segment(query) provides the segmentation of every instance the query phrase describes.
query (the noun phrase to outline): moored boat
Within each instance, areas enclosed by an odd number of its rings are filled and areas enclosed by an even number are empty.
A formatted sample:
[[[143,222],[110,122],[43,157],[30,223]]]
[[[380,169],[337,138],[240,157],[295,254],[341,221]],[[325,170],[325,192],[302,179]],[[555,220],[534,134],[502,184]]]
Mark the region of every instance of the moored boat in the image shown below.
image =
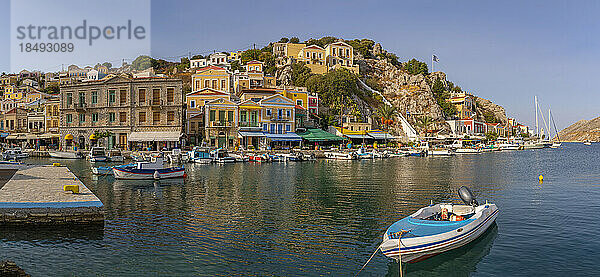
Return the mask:
[[[29,154],[24,152],[22,152],[21,148],[13,148],[7,150],[2,153],[2,156],[4,160],[17,160],[24,159],[29,157]]]
[[[180,178],[184,177],[185,173],[185,169],[182,167],[177,167],[163,168],[163,159],[159,157],[160,158],[154,158],[152,162],[138,162],[133,166],[113,167],[113,173],[116,179],[143,180],[159,179],[176,178]]]
[[[264,162],[268,162],[270,161],[269,156],[268,154],[252,154],[248,156],[250,162],[260,162],[258,163]]]
[[[105,149],[104,147],[92,147],[92,148],[88,154],[87,157],[90,161],[91,162],[104,162],[108,160]]]
[[[340,152],[333,151],[329,152],[326,152],[324,153],[325,157],[329,159],[344,160],[357,160],[358,158],[358,156],[356,152],[349,152],[351,153],[344,152]]]
[[[208,164],[212,163],[213,160],[208,149],[201,148],[199,147],[195,147],[192,151],[188,152],[188,155],[191,162],[201,164]]]
[[[455,155],[450,149],[431,149],[433,150],[428,150],[427,153],[428,156],[436,156],[447,157]]]
[[[59,151],[48,151],[48,153],[51,158],[64,159],[81,159],[83,158],[83,154],[79,152]]]
[[[108,153],[108,155],[107,157],[109,161],[114,162],[122,162],[124,161],[124,157],[121,152],[120,149],[116,148],[115,149],[111,149]]]
[[[453,151],[457,154],[478,154],[482,152],[481,149],[475,148],[458,148]]]
[[[495,204],[486,202],[480,206],[466,187],[461,187],[458,192],[465,205],[461,205],[449,203],[442,203],[428,206],[420,209],[411,215],[396,222],[389,227],[383,236],[383,241],[380,248],[384,255],[395,259],[399,259],[403,262],[416,262],[447,251],[466,245],[481,236],[495,221],[498,214],[498,210]]]
[[[592,144],[592,142],[590,141],[584,141],[583,144],[587,146],[591,146]]]
[[[235,163],[236,161],[234,157],[229,156],[227,150],[220,148],[212,151],[211,150],[211,155],[213,159],[213,162],[221,164],[230,163]]]

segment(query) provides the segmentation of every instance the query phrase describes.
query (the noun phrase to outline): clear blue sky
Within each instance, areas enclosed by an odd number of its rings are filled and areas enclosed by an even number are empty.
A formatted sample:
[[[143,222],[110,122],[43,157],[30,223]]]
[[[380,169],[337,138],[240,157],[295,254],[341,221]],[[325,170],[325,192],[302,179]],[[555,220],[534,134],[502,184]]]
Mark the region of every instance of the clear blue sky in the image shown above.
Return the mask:
[[[533,96],[538,95],[544,108],[551,106],[560,129],[580,119],[589,119],[599,116],[600,95],[597,90],[595,65],[600,57],[598,32],[600,23],[596,16],[600,11],[600,2],[591,1],[484,1],[249,1],[152,1],[152,56],[171,58],[216,50],[232,50],[245,49],[255,43],[260,46],[283,37],[298,36],[301,40],[329,35],[348,39],[357,38],[369,38],[381,43],[386,50],[396,53],[403,61],[414,57],[429,63],[432,51],[441,59],[435,68],[446,72],[450,80],[470,92],[493,101],[505,107],[509,116],[514,117],[529,125],[533,125]],[[9,9],[2,8],[0,15],[0,53],[9,53]],[[7,71],[9,67],[8,55],[0,55],[0,71]],[[3,7],[8,7],[10,1],[0,0]]]

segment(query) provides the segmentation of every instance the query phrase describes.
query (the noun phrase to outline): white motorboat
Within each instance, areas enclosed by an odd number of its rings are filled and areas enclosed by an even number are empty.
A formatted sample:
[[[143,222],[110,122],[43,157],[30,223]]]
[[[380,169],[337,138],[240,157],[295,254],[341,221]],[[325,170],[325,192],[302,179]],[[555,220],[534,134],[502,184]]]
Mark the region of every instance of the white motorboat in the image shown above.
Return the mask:
[[[513,143],[502,143],[498,145],[498,148],[502,150],[502,151],[506,151],[519,150],[520,146],[519,144]]]
[[[83,154],[79,152],[59,151],[49,151],[48,153],[51,158],[64,159],[81,159],[83,158]]]
[[[2,153],[2,156],[4,160],[18,160],[22,159],[27,158],[29,157],[28,153],[22,152],[21,148],[11,148],[13,149],[8,149]]]
[[[87,157],[90,161],[91,162],[104,162],[108,160],[105,149],[104,147],[92,147],[92,148],[88,154]]]
[[[591,146],[592,144],[592,142],[590,141],[586,141],[582,143],[587,146]]]
[[[192,150],[188,152],[188,156],[191,162],[195,163],[204,164],[208,164],[212,163],[213,160],[208,149],[198,147],[194,147],[193,150]]]
[[[486,202],[480,206],[466,187],[461,187],[458,192],[465,205],[446,203],[431,205],[420,209],[411,215],[396,222],[389,227],[383,236],[383,241],[379,248],[385,256],[395,259],[399,259],[403,262],[416,262],[447,251],[466,245],[481,236],[494,223],[499,212],[495,204]]]
[[[561,142],[553,142],[551,146],[549,147],[555,149],[557,148],[559,148],[563,145],[562,144]]]
[[[478,154],[482,152],[480,149],[476,148],[458,148],[453,151],[457,154]]]
[[[356,152],[349,152],[351,153],[344,152],[340,152],[332,151],[330,152],[324,152],[325,157],[329,159],[344,160],[357,160],[358,158],[358,156]]]
[[[112,162],[122,162],[124,161],[124,157],[120,149],[114,148],[116,149],[113,149],[109,150],[108,155],[108,160]]]
[[[432,149],[427,151],[427,155],[430,156],[438,156],[447,157],[456,155],[451,151],[453,150],[450,149]]]
[[[213,162],[221,164],[230,163],[235,163],[236,159],[233,157],[229,156],[227,150],[220,148],[214,150],[210,152],[212,159],[213,157]]]

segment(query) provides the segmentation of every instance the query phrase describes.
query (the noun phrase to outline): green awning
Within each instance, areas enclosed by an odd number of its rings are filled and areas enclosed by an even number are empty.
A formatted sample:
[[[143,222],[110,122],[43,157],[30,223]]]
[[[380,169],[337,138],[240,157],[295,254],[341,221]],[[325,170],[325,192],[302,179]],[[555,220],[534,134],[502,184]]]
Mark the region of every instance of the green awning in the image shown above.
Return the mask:
[[[343,138],[338,136],[327,132],[320,129],[307,129],[307,131],[302,133],[298,133],[298,135],[302,137],[302,138],[311,142],[315,142],[334,141],[341,141],[345,139]]]

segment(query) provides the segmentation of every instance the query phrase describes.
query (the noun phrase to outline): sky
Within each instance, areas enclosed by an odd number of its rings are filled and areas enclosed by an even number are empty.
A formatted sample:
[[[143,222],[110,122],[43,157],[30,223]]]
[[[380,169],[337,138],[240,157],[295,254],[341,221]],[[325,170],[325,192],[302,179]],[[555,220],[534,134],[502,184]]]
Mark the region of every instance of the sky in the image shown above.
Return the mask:
[[[560,130],[579,120],[599,117],[600,94],[596,90],[596,63],[600,57],[598,32],[600,25],[597,15],[600,11],[600,2],[594,1],[354,1],[224,1],[151,1],[151,53],[153,57],[176,60],[184,56],[222,51],[244,50],[255,45],[261,47],[282,37],[296,36],[303,40],[325,36],[333,36],[347,39],[368,38],[380,43],[385,49],[398,55],[401,61],[417,58],[430,64],[433,52],[440,58],[434,69],[446,72],[448,79],[465,90],[505,107],[508,115],[530,126],[534,126],[534,108],[533,99],[536,94],[545,113],[550,107]],[[10,9],[0,9],[0,53],[10,53]],[[9,55],[0,55],[0,72],[10,70]],[[0,0],[2,7],[8,7],[10,0]],[[110,57],[117,60],[135,57]]]

